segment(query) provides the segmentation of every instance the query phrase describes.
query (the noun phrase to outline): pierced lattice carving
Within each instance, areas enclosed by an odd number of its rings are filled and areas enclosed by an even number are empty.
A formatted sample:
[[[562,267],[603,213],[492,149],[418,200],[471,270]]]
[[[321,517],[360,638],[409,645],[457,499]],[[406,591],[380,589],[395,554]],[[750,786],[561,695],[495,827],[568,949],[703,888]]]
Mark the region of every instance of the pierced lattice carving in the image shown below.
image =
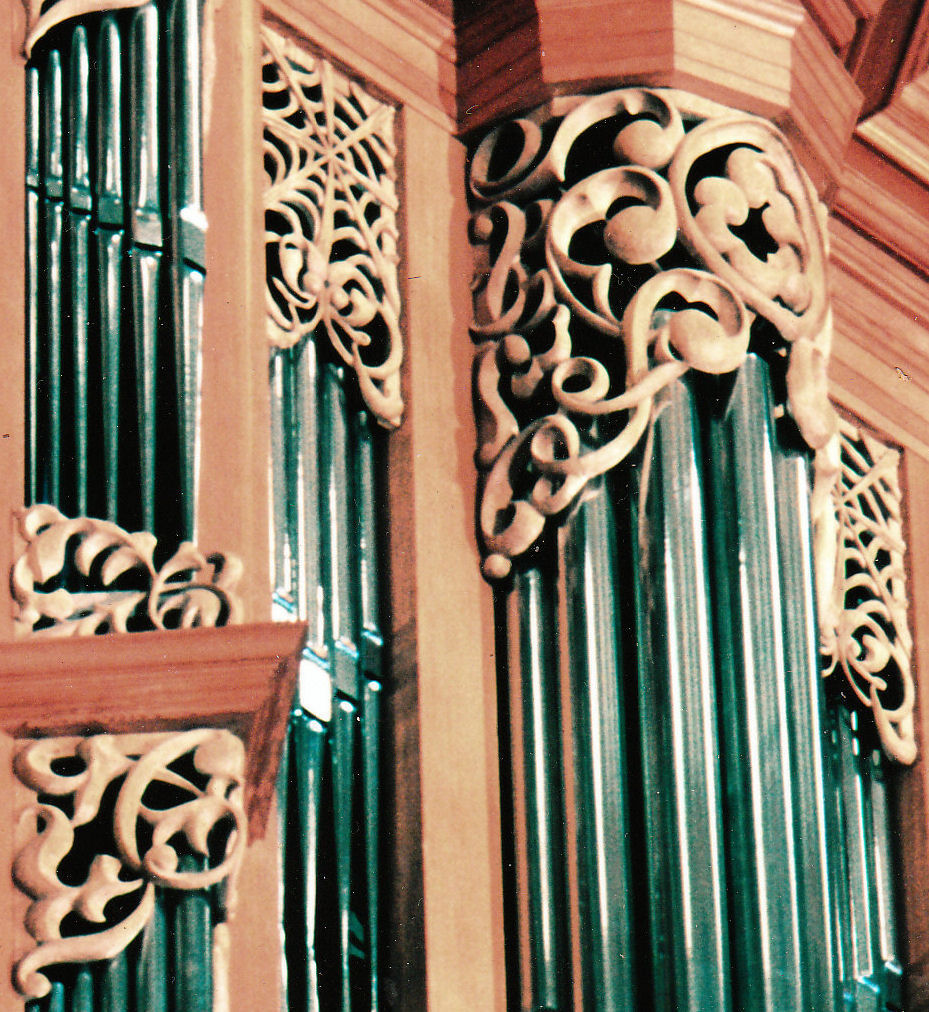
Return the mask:
[[[183,542],[171,558],[159,568],[154,563],[156,540],[149,532],[129,533],[111,522],[84,517],[66,518],[54,507],[43,503],[20,512],[18,528],[27,545],[13,567],[11,582],[16,606],[15,624],[18,633],[60,637],[101,633],[233,624],[241,621],[241,604],[233,592],[243,569],[236,556],[203,555],[192,542]]]
[[[268,335],[273,346],[290,347],[324,332],[338,357],[355,371],[364,402],[383,425],[397,426],[402,415],[399,375],[402,350],[397,244],[394,109],[374,98],[323,59],[308,54],[269,29],[263,27],[264,151],[268,184],[265,193],[266,222]]]
[[[900,453],[843,420],[840,435],[840,477],[833,488],[835,552],[831,592],[821,603],[821,646],[826,674],[844,673],[845,694],[852,705],[870,708],[884,749],[896,760],[910,764],[916,756],[913,714],[915,691],[911,671],[912,641],[908,625],[904,543],[901,519],[901,494],[898,477]]]
[[[12,874],[18,886],[31,898],[24,925],[36,945],[15,964],[14,983],[23,996],[39,998],[50,992],[50,981],[42,971],[51,965],[109,959],[120,953],[142,931],[154,912],[155,886],[183,890],[201,890],[235,875],[246,843],[246,817],[243,806],[244,749],[240,740],[226,730],[201,729],[184,732],[49,738],[22,743],[14,761],[15,776],[35,797],[20,813],[17,825],[18,845]],[[179,871],[180,851],[200,856],[201,871]],[[117,919],[108,904],[117,897],[125,897]],[[86,851],[86,840],[94,839],[93,852]],[[67,862],[67,883],[61,873]]]
[[[470,168],[470,189],[475,207],[471,228],[476,260],[472,332],[477,342],[476,385],[480,428],[478,463],[485,473],[480,513],[485,575],[502,578],[541,535],[548,520],[574,503],[588,480],[624,460],[646,433],[661,389],[691,369],[719,375],[736,370],[750,348],[786,371],[787,406],[808,444],[818,451],[817,519],[831,508],[827,497],[836,473],[826,448],[835,444],[837,421],[826,394],[826,370],[831,330],[824,275],[826,259],[825,212],[778,129],[765,121],[677,91],[628,88],[591,97],[565,97],[492,129],[477,147]]]

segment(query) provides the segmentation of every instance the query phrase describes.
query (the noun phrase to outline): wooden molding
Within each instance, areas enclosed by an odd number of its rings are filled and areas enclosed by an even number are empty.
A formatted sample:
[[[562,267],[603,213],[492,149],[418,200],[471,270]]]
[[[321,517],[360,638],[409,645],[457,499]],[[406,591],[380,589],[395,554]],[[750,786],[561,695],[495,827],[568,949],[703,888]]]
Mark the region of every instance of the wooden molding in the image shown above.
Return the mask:
[[[929,318],[929,281],[844,221],[833,218],[830,229],[831,255],[831,293],[835,330],[830,366],[831,396],[877,430],[890,434],[895,441],[929,459],[929,368],[924,351]]]
[[[801,160],[821,193],[829,193],[835,186],[860,105],[859,92],[830,45],[798,3],[770,0],[734,3],[729,0],[660,0],[644,6],[634,0],[595,0],[582,8],[562,0],[541,0],[533,17],[503,19],[495,6],[489,13],[497,32],[479,31],[474,21],[459,33],[458,96],[458,129],[464,133],[555,93],[629,83],[676,86],[773,120],[795,141]]]
[[[91,637],[68,641],[33,640],[5,646],[0,664],[0,730],[14,739],[48,735],[163,731],[204,727],[225,727],[240,736],[245,746],[250,835],[263,836],[287,719],[295,687],[298,659],[306,631],[301,624],[271,624]]]
[[[922,183],[929,187],[929,137],[926,132],[929,121],[929,72],[924,72],[921,76],[904,86],[889,106],[862,122],[857,129],[857,136],[868,144],[876,151],[899,166]]]
[[[929,273],[929,196],[925,185],[873,148],[857,135],[848,151],[845,167],[833,207],[833,213],[923,273]]]

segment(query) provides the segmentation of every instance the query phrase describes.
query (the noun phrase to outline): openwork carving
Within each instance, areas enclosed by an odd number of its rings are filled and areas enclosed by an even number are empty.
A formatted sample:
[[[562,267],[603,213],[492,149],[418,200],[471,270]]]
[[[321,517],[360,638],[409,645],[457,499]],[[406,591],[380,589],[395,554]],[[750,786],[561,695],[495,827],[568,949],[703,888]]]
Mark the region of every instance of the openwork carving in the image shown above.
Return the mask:
[[[139,934],[153,913],[156,887],[197,891],[235,875],[246,842],[246,818],[243,806],[244,750],[240,740],[226,730],[200,729],[179,733],[139,734],[51,738],[23,743],[15,757],[15,776],[36,797],[19,815],[17,830],[19,841],[13,872],[16,883],[31,899],[24,925],[36,945],[15,964],[14,982],[22,996],[38,998],[50,992],[50,982],[42,970],[51,965],[113,958]],[[180,854],[199,855],[203,871],[179,871]]]
[[[844,420],[841,424],[840,478],[832,490],[836,522],[833,580],[830,595],[821,602],[822,650],[826,675],[841,671],[845,677],[843,693],[852,705],[870,708],[883,746],[889,755],[902,762],[911,763],[916,755],[913,714],[915,692],[911,671],[912,641],[908,625],[904,559],[905,551],[901,521],[901,494],[898,477],[900,454]]]
[[[749,350],[762,354],[786,375],[787,407],[809,445],[818,452],[817,520],[830,511],[837,421],[826,394],[826,368],[831,330],[826,294],[824,210],[781,134],[768,122],[677,91],[628,88],[591,97],[565,97],[492,129],[473,153],[469,182],[475,209],[471,225],[475,254],[473,334],[477,342],[476,383],[480,430],[477,460],[486,474],[479,514],[487,577],[503,577],[541,535],[548,520],[576,501],[586,483],[630,455],[648,429],[661,389],[690,370],[721,375],[736,370]]]
[[[394,109],[372,97],[323,59],[311,56],[269,29],[263,28],[264,148],[268,184],[265,194],[266,223],[268,335],[273,346],[290,347],[324,332],[338,357],[355,371],[364,401],[383,425],[398,426],[403,410],[398,374],[402,355],[396,213]]]
[[[27,545],[13,567],[11,585],[18,609],[14,619],[18,633],[60,637],[101,633],[233,624],[241,621],[241,604],[233,592],[243,569],[236,556],[204,555],[191,542],[183,542],[171,558],[158,568],[155,563],[156,538],[148,532],[129,533],[111,522],[84,517],[69,519],[51,505],[36,505],[19,513],[19,529]]]

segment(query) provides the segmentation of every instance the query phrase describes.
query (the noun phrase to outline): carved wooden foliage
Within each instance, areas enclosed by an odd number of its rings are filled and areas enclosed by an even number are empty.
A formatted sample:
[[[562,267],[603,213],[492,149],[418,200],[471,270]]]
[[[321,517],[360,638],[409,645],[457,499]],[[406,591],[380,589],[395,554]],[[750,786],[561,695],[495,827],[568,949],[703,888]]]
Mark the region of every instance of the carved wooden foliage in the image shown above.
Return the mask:
[[[830,595],[821,602],[822,649],[826,675],[841,672],[845,677],[841,691],[852,706],[870,708],[885,752],[901,762],[912,763],[916,754],[913,714],[915,692],[911,670],[912,641],[908,625],[904,543],[901,519],[901,494],[898,476],[900,454],[867,433],[843,421],[841,428],[840,478],[832,491],[836,521],[835,535],[834,576]]]
[[[143,930],[153,913],[156,887],[197,891],[229,878],[237,871],[246,841],[246,818],[243,806],[244,750],[240,740],[226,730],[201,729],[184,732],[49,738],[21,743],[14,762],[15,775],[32,797],[17,822],[18,847],[13,870],[14,881],[31,900],[24,924],[35,945],[14,966],[14,983],[25,997],[42,997],[50,991],[50,981],[42,971],[51,965],[109,959],[121,952]],[[178,870],[181,854],[199,855],[200,872]]]
[[[338,357],[355,371],[364,401],[383,425],[398,426],[403,406],[398,382],[402,353],[397,245],[398,239],[394,128],[394,109],[372,97],[323,58],[313,57],[266,27],[262,29],[263,58],[266,243],[268,271],[268,335],[273,346],[288,347],[324,334]]]
[[[826,394],[826,367],[831,329],[826,295],[824,210],[778,129],[765,121],[677,91],[629,88],[589,97],[564,97],[489,131],[470,161],[470,188],[475,208],[471,226],[476,263],[473,286],[480,466],[486,473],[480,511],[486,575],[499,578],[540,537],[548,520],[574,503],[587,481],[622,461],[646,434],[660,389],[690,370],[722,375],[736,369],[751,349],[786,371],[787,407],[821,463],[821,486],[828,490],[836,473],[824,449],[835,441],[836,420]]]
[[[235,556],[203,555],[192,542],[183,542],[167,562],[157,568],[154,559],[157,540],[148,532],[129,533],[111,522],[84,517],[67,518],[51,505],[36,505],[19,513],[19,528],[27,546],[14,564],[11,583],[17,610],[15,618],[17,632],[59,637],[114,632],[224,625],[241,621],[241,604],[233,592],[243,569]]]

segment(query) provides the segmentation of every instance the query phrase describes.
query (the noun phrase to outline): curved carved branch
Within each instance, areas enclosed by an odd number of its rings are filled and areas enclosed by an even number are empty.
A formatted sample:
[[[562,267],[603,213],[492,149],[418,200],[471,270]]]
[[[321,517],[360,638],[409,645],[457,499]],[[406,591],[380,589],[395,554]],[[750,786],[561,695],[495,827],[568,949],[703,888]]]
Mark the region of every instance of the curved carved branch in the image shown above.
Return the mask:
[[[36,945],[15,964],[14,983],[26,998],[41,998],[50,992],[50,982],[43,969],[55,964],[109,959],[121,952],[144,928],[153,914],[155,886],[194,891],[235,877],[246,843],[246,819],[243,806],[244,749],[240,740],[225,730],[200,729],[179,733],[50,738],[21,744],[13,765],[17,778],[38,800],[20,813],[18,833],[21,842],[14,863],[13,880],[32,899],[23,923]],[[64,861],[87,864],[83,883],[73,886],[62,882],[59,869]],[[178,872],[179,847],[204,859],[205,869],[200,872]],[[82,853],[76,843],[76,828],[90,826],[98,849],[92,854]],[[110,900],[120,897],[136,897],[129,911],[117,917],[110,913]],[[154,784],[162,789],[158,808],[149,807],[142,799]],[[100,809],[109,786],[118,785],[114,810]],[[195,774],[187,774],[177,761],[187,758]]]
[[[268,270],[267,308],[268,338],[274,346],[287,348],[324,333],[337,357],[354,370],[364,402],[385,427],[399,426],[403,405],[398,381],[402,350],[397,244],[398,232],[393,108],[375,99],[324,60],[309,55],[267,28],[263,28],[264,60],[264,144],[267,185],[265,199]]]
[[[575,503],[587,481],[615,466],[636,448],[649,426],[660,390],[690,370],[720,375],[737,370],[749,349],[765,356],[786,376],[787,409],[817,456],[820,489],[830,489],[836,474],[827,451],[836,438],[837,420],[826,394],[825,371],[832,325],[827,306],[825,216],[811,185],[778,130],[765,121],[678,91],[630,87],[590,97],[566,96],[490,130],[472,155],[469,183],[474,205],[471,233],[475,254],[473,335],[481,342],[474,365],[479,430],[478,465],[484,472],[480,522],[487,577],[503,577],[542,534],[548,521]],[[828,511],[818,510],[817,525],[829,527]]]
[[[232,624],[241,621],[241,604],[233,592],[243,570],[236,556],[212,555],[206,558],[191,542],[184,542],[160,569],[154,565],[155,537],[147,532],[130,533],[110,522],[85,517],[67,518],[51,505],[37,505],[18,513],[19,530],[27,545],[13,566],[11,584],[18,611],[15,620],[18,633],[51,636],[90,635],[104,631],[127,632],[130,621],[147,628],[166,629],[166,623],[183,628]],[[66,574],[77,573],[82,579],[82,590],[64,585]],[[117,582],[124,585],[123,590],[111,587]]]

